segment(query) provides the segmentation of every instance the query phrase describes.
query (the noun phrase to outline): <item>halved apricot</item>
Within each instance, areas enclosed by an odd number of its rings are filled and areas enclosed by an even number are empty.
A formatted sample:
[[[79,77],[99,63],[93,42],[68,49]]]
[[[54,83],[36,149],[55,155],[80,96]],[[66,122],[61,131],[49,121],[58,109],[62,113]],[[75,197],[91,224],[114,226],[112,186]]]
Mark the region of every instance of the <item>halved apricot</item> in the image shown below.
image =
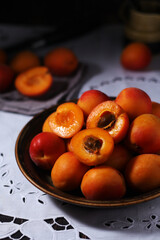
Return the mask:
[[[127,132],[129,127],[129,119],[127,113],[114,101],[109,100],[101,103],[94,108],[89,115],[86,122],[86,128],[88,129],[97,127],[105,129],[113,138],[115,142],[116,143],[120,142],[126,135]]]
[[[78,105],[72,102],[67,102],[58,106],[58,107],[55,112],[54,112],[49,116],[49,120],[48,120],[50,128],[54,133],[63,138],[69,138],[73,136],[75,134],[80,131],[83,126],[84,122],[84,117],[83,112]]]
[[[92,129],[85,129],[80,131],[72,137],[71,141],[70,142],[70,148],[78,159],[80,161],[87,165],[92,166],[104,163],[108,159],[112,152],[114,147],[114,143],[113,139],[110,134],[103,129],[99,128],[96,128]]]
[[[49,125],[49,120],[48,122],[49,118],[50,117],[47,117],[42,126],[42,132],[52,132],[52,131]]]
[[[48,70],[48,68],[44,67],[40,66],[42,67],[36,67],[28,70],[18,75],[16,79],[15,80],[15,86],[16,88],[20,93],[29,97],[35,97],[40,96],[47,92],[50,88],[51,87],[53,82],[53,78],[51,74]]]

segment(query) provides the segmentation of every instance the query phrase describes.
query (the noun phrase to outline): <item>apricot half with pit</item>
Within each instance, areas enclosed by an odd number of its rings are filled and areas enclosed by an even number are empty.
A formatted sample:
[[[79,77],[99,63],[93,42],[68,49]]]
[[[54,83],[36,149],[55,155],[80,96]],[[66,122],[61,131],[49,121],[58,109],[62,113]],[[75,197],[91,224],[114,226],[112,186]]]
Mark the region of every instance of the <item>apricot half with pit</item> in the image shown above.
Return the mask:
[[[113,150],[114,146],[114,142],[113,139],[108,132],[107,132],[103,129],[99,128],[95,128],[93,129],[85,129],[80,131],[72,137],[71,141],[70,142],[70,148],[74,153],[77,158],[82,162],[87,165],[92,166],[101,164],[105,162],[111,154]]]
[[[121,142],[124,137],[125,137],[129,127],[129,119],[127,113],[114,101],[109,100],[104,102],[103,102],[98,105],[92,110],[87,119],[86,124],[86,129],[98,127],[103,129],[107,131],[113,138],[115,143]]]

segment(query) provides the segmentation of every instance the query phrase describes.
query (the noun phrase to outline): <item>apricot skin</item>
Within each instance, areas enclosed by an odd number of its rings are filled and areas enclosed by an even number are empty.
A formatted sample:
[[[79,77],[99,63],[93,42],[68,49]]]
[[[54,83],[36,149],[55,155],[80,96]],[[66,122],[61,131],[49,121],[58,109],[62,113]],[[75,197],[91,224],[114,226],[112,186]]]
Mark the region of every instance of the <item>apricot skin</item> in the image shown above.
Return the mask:
[[[83,176],[89,168],[89,167],[78,161],[78,160],[73,153],[69,152],[66,152],[60,156],[55,163],[52,169],[51,174],[51,178],[54,186],[59,189],[66,192],[75,190],[80,187],[81,181]]]
[[[153,114],[159,117],[160,119],[160,103],[156,102],[152,102],[152,114]]]
[[[140,89],[138,88],[130,87],[122,90],[117,96],[115,100],[116,103],[121,106],[128,115],[130,119],[131,120],[132,120],[138,116],[145,113],[151,113],[152,111],[152,103],[150,98],[147,93]]]
[[[160,118],[152,114],[143,114],[134,119],[130,126],[125,142],[128,147],[135,152],[140,154],[145,153],[156,153],[160,151]]]
[[[141,193],[153,190],[158,187],[160,187],[160,156],[155,154],[143,154],[135,157],[130,160],[126,168],[125,175],[126,180],[129,187],[135,191]]]
[[[121,199],[125,194],[126,190],[125,181],[122,175],[119,171],[110,167],[104,166],[98,166],[87,171],[83,177],[81,184],[81,190],[86,199],[91,200],[114,200]]]
[[[122,172],[124,171],[127,164],[130,160],[132,158],[132,154],[130,152],[124,145],[120,144],[116,144],[114,147],[113,151],[109,158],[108,159],[104,164],[107,166],[113,167],[114,168]]]
[[[86,91],[82,94],[78,100],[77,104],[78,104],[83,111],[85,118],[87,118],[87,117],[93,109],[95,107],[102,102],[106,101],[110,99],[106,94],[98,90],[89,90],[87,91]]]

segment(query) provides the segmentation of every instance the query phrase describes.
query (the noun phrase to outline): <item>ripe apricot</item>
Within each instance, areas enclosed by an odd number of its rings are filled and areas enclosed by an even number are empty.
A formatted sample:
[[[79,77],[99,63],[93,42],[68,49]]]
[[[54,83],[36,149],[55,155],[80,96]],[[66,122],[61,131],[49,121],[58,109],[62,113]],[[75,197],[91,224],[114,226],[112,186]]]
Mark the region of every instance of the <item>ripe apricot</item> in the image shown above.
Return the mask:
[[[20,93],[29,97],[37,97],[42,95],[46,93],[51,87],[53,82],[53,78],[52,76],[46,67],[42,66],[38,67],[32,68],[18,75],[15,80],[15,86],[16,88]]]
[[[121,173],[117,170],[110,167],[104,166],[97,166],[87,171],[83,177],[81,184],[81,190],[86,199],[93,200],[116,200],[120,199],[125,195],[126,191],[126,187],[124,178]]]
[[[115,142],[116,143],[120,142],[126,135],[127,131],[128,131],[129,123],[128,115],[124,111],[115,101],[113,101],[109,100],[111,101],[106,101],[101,103],[94,108],[89,115],[86,122],[86,128],[88,129],[97,127],[105,129],[113,138]]]
[[[117,96],[115,100],[116,103],[121,106],[128,115],[130,119],[131,120],[132,120],[138,116],[145,113],[151,113],[152,111],[152,102],[148,94],[144,91],[138,88],[133,87],[129,87],[122,90]]]
[[[108,133],[104,130],[100,128],[95,128],[93,129],[83,129],[73,136],[70,142],[70,148],[78,159],[80,161],[87,165],[92,166],[104,163],[108,159],[112,152],[114,147],[114,142],[112,138],[109,133]]]
[[[78,60],[76,56],[73,52],[73,51],[67,48],[63,47],[60,47],[53,50],[46,54],[46,55],[44,58],[44,65],[48,67],[53,74],[59,76],[67,76],[71,74],[77,69],[78,65]]]
[[[98,90],[96,90],[92,89],[92,90],[85,91],[80,97],[78,100],[77,104],[78,104],[83,111],[84,113],[85,118],[87,118],[90,113],[93,109],[95,107],[102,102],[106,101],[110,99],[106,94]]]
[[[115,144],[114,149],[112,153],[108,159],[104,164],[107,166],[113,167],[114,168],[122,172],[125,170],[127,164],[130,160],[132,158],[132,154],[130,152],[125,146],[120,143],[119,144]]]
[[[80,187],[81,181],[83,176],[89,168],[89,167],[82,163],[78,161],[78,160],[72,152],[67,152],[63,154],[57,159],[57,160],[54,165],[51,172],[51,178],[54,186],[59,189],[66,192],[75,190]]]
[[[120,60],[123,67],[130,70],[141,70],[145,68],[150,64],[152,57],[151,51],[149,47],[142,43],[135,42],[128,44],[123,50],[121,54]]]
[[[152,102],[152,114],[156,115],[156,116],[160,117],[160,103],[156,102]]]
[[[49,117],[49,125],[52,131],[59,136],[63,138],[69,138],[73,136],[75,134],[80,131],[83,126],[84,122],[84,118],[83,113],[79,106],[76,104],[72,102],[67,102],[58,106],[58,107],[55,112],[52,113]]]
[[[52,131],[49,125],[49,120],[48,122],[49,118],[50,117],[47,117],[42,126],[42,132],[52,132]]]
[[[125,140],[126,144],[129,148],[130,149],[139,154],[146,153],[156,153],[160,151],[160,118],[152,114],[142,114],[133,120],[129,128],[129,130],[127,136]]]
[[[27,70],[31,68],[36,67],[40,65],[40,60],[38,56],[34,53],[33,52],[28,50],[23,50],[25,51],[22,51],[16,54],[13,58],[10,63],[10,67],[12,68],[14,72],[18,74]]]
[[[36,135],[35,135],[31,141],[29,148],[29,153],[32,160],[37,166],[43,169],[47,170],[51,170],[55,162],[61,154],[63,154],[66,150],[65,144],[63,140],[55,134],[50,132],[42,132]]]
[[[153,190],[158,187],[160,187],[160,156],[155,154],[141,154],[131,159],[128,164],[126,168],[125,175],[126,180],[129,187],[134,190],[141,193]]]

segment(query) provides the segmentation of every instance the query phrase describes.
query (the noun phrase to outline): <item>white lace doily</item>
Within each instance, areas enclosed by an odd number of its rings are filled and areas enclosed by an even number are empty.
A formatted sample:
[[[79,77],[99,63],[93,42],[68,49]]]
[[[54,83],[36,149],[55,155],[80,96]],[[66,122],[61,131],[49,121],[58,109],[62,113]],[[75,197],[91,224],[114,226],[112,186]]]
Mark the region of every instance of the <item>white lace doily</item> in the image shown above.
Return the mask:
[[[111,240],[120,239],[139,240],[143,239],[148,240],[155,239],[159,240],[160,230],[160,208],[159,206],[160,198],[155,199],[148,202],[121,208],[108,208],[104,209],[80,207],[61,202],[45,194],[33,186],[21,173],[16,162],[14,150],[17,137],[22,128],[32,117],[4,112],[0,112],[0,239],[12,239],[57,240],[70,240],[81,239],[103,240],[107,239]],[[152,99],[159,102],[160,84],[160,75],[159,70],[150,69],[140,73],[133,73],[122,69],[118,60],[121,47],[122,27],[117,27],[113,28],[109,27],[105,27],[93,33],[74,41],[70,41],[67,46],[71,45],[75,50],[81,61],[87,63],[88,67],[88,71],[82,80],[81,89],[78,89],[78,96],[86,90],[94,88],[104,91],[110,96],[115,96],[123,88],[129,86],[135,86],[146,90]]]

